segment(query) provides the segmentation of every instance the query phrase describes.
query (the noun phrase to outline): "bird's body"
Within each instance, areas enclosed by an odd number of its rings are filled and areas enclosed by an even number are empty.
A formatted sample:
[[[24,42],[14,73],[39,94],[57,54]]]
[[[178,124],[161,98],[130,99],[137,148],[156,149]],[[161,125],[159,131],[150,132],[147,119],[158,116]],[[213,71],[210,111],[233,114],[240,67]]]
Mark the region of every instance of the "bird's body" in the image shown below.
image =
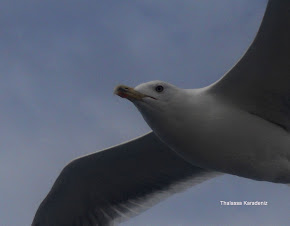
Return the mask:
[[[285,183],[290,183],[290,137],[288,132],[282,127],[229,104],[216,96],[212,95],[209,88],[190,90],[177,89],[178,93],[173,102],[166,109],[166,113],[162,112],[159,118],[150,119],[151,114],[147,115],[143,113],[144,118],[151,127],[157,136],[185,159],[194,165],[204,168],[258,180]],[[168,114],[168,118],[163,116]]]
[[[157,81],[145,83],[133,88],[122,85],[115,87],[116,94],[131,101],[137,108],[153,131],[143,136],[119,145],[74,160],[63,169],[48,195],[40,205],[33,222],[33,226],[110,225],[128,219],[171,195],[222,173],[227,173],[252,179],[286,184],[290,183],[290,45],[290,0],[269,0],[266,12],[261,27],[252,45],[242,58],[222,79],[207,87],[200,89],[182,89],[165,82]]]

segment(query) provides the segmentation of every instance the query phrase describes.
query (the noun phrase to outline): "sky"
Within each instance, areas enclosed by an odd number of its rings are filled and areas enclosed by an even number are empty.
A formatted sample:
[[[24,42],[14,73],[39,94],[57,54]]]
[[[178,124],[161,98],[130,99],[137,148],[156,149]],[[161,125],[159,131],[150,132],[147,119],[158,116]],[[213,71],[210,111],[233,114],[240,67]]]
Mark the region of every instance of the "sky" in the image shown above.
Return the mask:
[[[1,2],[0,21],[0,226],[29,226],[40,203],[45,197],[62,168],[71,160],[79,156],[109,147],[144,134],[150,130],[135,107],[130,102],[113,95],[113,88],[119,84],[134,86],[147,81],[158,80],[166,81],[182,88],[198,88],[206,86],[217,80],[237,62],[251,43],[258,29],[267,4],[267,0],[245,0],[241,1],[221,0],[178,0],[95,1],[89,0],[80,1],[72,0],[57,1],[53,0],[34,1],[5,0]],[[255,181],[234,176],[224,175],[195,186],[162,202],[140,215],[122,224],[123,226],[220,225],[286,225],[290,220],[289,212],[290,204],[289,186]],[[221,200],[230,201],[267,201],[269,206],[220,206]]]

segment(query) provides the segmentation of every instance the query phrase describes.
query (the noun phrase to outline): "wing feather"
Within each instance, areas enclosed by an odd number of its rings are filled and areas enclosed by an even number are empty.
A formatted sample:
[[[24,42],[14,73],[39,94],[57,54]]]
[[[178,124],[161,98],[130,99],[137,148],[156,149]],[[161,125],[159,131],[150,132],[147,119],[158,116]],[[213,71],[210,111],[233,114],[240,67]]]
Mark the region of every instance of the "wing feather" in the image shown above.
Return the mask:
[[[264,17],[259,30],[252,44],[248,50],[238,63],[225,75],[217,82],[210,86],[208,90],[217,96],[251,113],[263,118],[288,130],[290,129],[290,0],[269,0]]]
[[[171,195],[216,175],[216,173],[193,166],[182,159],[178,156],[164,144],[152,132],[148,134],[123,144],[79,158],[71,162],[64,168],[47,196],[40,205],[32,225],[53,225],[57,226],[76,225],[111,225],[128,219],[138,214]]]

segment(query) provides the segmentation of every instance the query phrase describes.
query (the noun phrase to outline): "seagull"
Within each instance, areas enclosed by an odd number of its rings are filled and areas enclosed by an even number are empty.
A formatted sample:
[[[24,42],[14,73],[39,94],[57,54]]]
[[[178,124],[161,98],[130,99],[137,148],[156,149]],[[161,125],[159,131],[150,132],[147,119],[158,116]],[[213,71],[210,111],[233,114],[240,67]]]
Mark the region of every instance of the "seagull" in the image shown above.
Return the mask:
[[[114,225],[129,219],[168,197],[204,181],[222,174],[230,174],[255,180],[286,184],[290,184],[290,21],[290,0],[269,0],[261,26],[253,42],[245,54],[232,69],[227,72],[220,80],[206,87],[198,89],[182,89],[163,81],[152,81],[133,88],[123,85],[116,86],[114,93],[130,101],[134,104],[152,130],[151,132],[122,144],[81,157],[72,161],[63,169],[46,197],[39,206],[32,224],[34,226],[69,226],[73,225],[98,226]]]

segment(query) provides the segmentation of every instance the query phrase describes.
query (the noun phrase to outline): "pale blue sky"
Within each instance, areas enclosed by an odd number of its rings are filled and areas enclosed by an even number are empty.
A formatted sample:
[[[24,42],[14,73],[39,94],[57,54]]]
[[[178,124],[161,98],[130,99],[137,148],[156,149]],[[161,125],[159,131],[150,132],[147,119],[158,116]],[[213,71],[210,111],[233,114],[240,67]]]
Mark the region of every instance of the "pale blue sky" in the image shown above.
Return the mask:
[[[183,88],[196,88],[206,86],[220,78],[243,54],[253,39],[261,21],[266,6],[267,0],[242,0],[238,1],[224,0],[195,0],[163,1],[157,0],[117,1],[113,0],[101,1],[84,0],[56,1],[35,1],[5,0],[1,2],[0,25],[0,148],[0,226],[17,226],[30,225],[36,209],[49,190],[57,176],[66,163],[79,156],[114,145],[143,134],[150,130],[139,113],[131,103],[113,95],[113,88],[119,83],[133,86],[152,80],[164,80]],[[196,186],[161,203],[122,225],[142,226],[153,225],[163,226],[180,225],[285,225],[290,222],[289,212],[290,206],[289,186],[255,181],[232,176],[222,176]],[[268,201],[269,205],[265,207],[234,207],[220,206],[219,200],[244,201]]]

